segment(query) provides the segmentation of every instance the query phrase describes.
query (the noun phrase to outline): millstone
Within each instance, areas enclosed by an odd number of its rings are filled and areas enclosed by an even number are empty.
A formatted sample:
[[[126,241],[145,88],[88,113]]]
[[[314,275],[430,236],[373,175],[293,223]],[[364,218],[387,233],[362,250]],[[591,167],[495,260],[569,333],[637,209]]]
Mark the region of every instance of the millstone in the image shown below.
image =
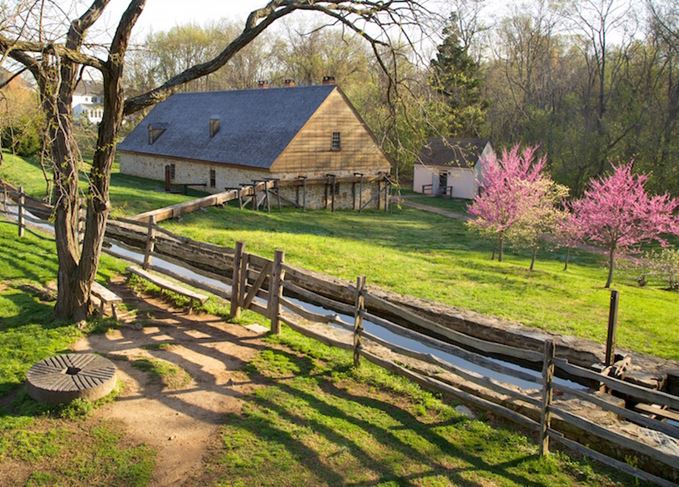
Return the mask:
[[[27,373],[27,391],[30,397],[37,401],[52,405],[69,402],[77,398],[81,398],[93,401],[109,394],[114,389],[116,369],[114,364],[110,360],[95,354],[85,353],[83,354],[66,354],[53,356],[35,364]]]

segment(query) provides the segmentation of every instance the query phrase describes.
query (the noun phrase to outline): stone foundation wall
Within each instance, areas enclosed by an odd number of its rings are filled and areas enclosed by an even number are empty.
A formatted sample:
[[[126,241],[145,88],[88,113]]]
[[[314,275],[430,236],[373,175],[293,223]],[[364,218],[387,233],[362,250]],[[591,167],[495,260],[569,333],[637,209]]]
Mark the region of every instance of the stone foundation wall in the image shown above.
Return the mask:
[[[205,183],[207,192],[214,193],[222,192],[227,188],[237,187],[241,184],[251,184],[253,180],[260,180],[266,178],[275,178],[283,180],[295,179],[299,176],[306,176],[310,179],[325,177],[326,173],[319,171],[312,171],[303,174],[273,173],[267,171],[193,161],[175,160],[127,152],[120,152],[120,169],[122,173],[154,180],[165,181],[165,166],[173,163],[175,167],[175,176],[173,180],[174,184]],[[332,196],[328,193],[326,206],[326,183],[314,183],[308,182],[306,186],[306,208],[311,209],[330,208]],[[354,202],[351,183],[338,183],[335,195],[335,209],[353,209]],[[298,190],[292,186],[281,187],[281,196],[289,202],[281,201],[285,205],[290,205],[290,201],[302,204],[303,192],[299,187],[299,197],[297,194]],[[377,195],[378,191],[377,183],[364,183],[360,201],[364,204]],[[339,177],[353,175],[353,171],[341,171],[332,173]],[[215,170],[215,187],[209,186],[211,169]],[[365,208],[377,208],[377,198]],[[359,201],[359,185],[355,184],[357,206]],[[271,204],[275,203],[274,197]]]

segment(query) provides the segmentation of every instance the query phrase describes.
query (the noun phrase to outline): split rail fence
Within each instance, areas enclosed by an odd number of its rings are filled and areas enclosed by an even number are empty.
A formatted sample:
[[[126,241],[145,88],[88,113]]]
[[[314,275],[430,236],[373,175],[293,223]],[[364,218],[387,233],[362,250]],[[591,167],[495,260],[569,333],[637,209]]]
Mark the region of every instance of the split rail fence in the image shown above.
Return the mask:
[[[536,433],[539,441],[541,455],[548,455],[553,442],[635,477],[664,486],[672,486],[679,477],[679,457],[662,448],[653,446],[568,410],[561,401],[555,401],[555,392],[586,402],[632,423],[668,436],[670,442],[679,439],[679,426],[616,404],[612,397],[564,385],[554,379],[556,375],[602,387],[631,404],[653,404],[662,418],[662,408],[679,411],[679,397],[626,382],[574,364],[557,357],[554,342],[545,341],[543,353],[484,340],[449,329],[410,310],[393,303],[366,289],[366,277],[359,277],[355,284],[338,285],[337,293],[331,297],[318,289],[328,289],[328,282],[310,272],[287,265],[280,250],[270,259],[246,252],[244,244],[238,243],[234,249],[196,241],[180,236],[157,225],[152,217],[146,222],[121,218],[108,221],[105,250],[112,255],[130,260],[129,251],[143,255],[143,267],[230,301],[232,315],[237,318],[243,309],[250,309],[270,319],[272,333],[280,333],[281,322],[304,335],[329,345],[352,351],[355,365],[364,359],[414,381],[425,388],[493,413]],[[494,372],[532,383],[540,393],[538,397],[437,357],[393,343],[365,330],[366,321]],[[461,379],[453,385],[438,375],[433,376],[418,366],[418,362],[436,366]],[[542,371],[540,376],[504,364],[488,355],[508,357]],[[353,322],[342,319],[334,313],[323,314],[304,308],[298,299],[351,316]],[[398,355],[416,360],[389,359],[375,352],[375,344]],[[24,196],[22,189],[15,194],[7,193],[19,206],[17,219],[20,226]],[[612,457],[637,455],[636,467]],[[338,338],[337,328],[351,333],[351,341]],[[156,257],[181,268],[170,269],[155,262]],[[408,325],[398,324],[384,316],[400,316]],[[583,438],[598,446],[598,450],[577,440]],[[326,333],[318,330],[322,325],[333,327]],[[214,285],[214,281],[230,286],[230,290]],[[436,337],[419,330],[436,331]],[[469,383],[483,389],[468,387]]]

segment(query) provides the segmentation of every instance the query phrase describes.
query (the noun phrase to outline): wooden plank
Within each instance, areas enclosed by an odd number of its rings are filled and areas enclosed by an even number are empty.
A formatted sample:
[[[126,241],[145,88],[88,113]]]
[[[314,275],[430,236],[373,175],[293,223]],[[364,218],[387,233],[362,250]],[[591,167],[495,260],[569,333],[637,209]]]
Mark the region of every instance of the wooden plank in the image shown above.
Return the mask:
[[[651,482],[663,487],[677,487],[677,484],[671,482],[636,468],[628,464],[612,458],[598,452],[567,438],[562,434],[551,429],[548,433],[551,439],[559,443],[577,453],[581,454],[613,468],[617,470],[645,481]]]
[[[493,391],[530,404],[536,406],[540,406],[540,401],[512,389],[508,388],[489,378],[454,365],[431,354],[415,351],[387,341],[368,332],[364,332],[362,336],[396,353],[420,360],[437,366],[466,380]]]
[[[373,363],[412,380],[428,390],[435,391],[473,405],[482,409],[490,411],[504,417],[529,429],[535,431],[539,429],[539,423],[517,412],[471,394],[433,378],[428,377],[407,369],[380,357],[365,350],[361,351],[362,356]]]
[[[373,295],[368,292],[366,295],[366,303],[369,309],[375,304],[379,304],[380,308],[402,318],[410,323],[447,338],[458,344],[476,349],[487,353],[491,353],[534,362],[542,362],[542,353],[531,350],[523,349],[502,344],[488,341],[473,337],[451,329],[433,321],[418,315],[410,310]]]
[[[116,294],[96,281],[92,283],[91,292],[93,294],[103,301],[108,304],[113,303],[119,303],[123,301],[121,297]]]
[[[559,384],[555,384],[555,389],[596,405],[603,409],[611,412],[630,421],[645,427],[659,431],[675,438],[679,438],[679,427],[660,421],[650,418],[632,410],[618,406],[612,403],[592,392],[583,391],[575,389]],[[640,404],[634,408],[649,414],[657,414],[662,415],[663,410],[646,405]],[[679,421],[679,415],[675,418]]]
[[[292,329],[306,336],[317,340],[328,345],[337,347],[342,349],[349,350],[353,350],[353,345],[332,338],[315,332],[297,323],[285,314],[281,314],[280,321],[284,323]]]
[[[286,280],[284,287],[293,293],[300,296],[305,299],[314,304],[338,310],[338,311],[346,314],[353,315],[354,310],[353,306],[324,297],[290,282]],[[289,269],[286,265],[286,270]]]
[[[247,309],[252,302],[254,298],[268,276],[271,272],[271,265],[270,263],[260,272],[257,278],[250,288],[243,302],[242,307]]]
[[[627,395],[640,401],[652,404],[657,404],[670,407],[672,409],[679,410],[679,397],[662,392],[635,385],[621,380],[606,376],[591,370],[571,364],[567,360],[561,359],[555,359],[556,366],[565,373],[603,383],[605,385],[611,389]]]
[[[140,268],[133,266],[131,266],[126,269],[131,273],[143,278],[162,288],[200,302],[205,302],[208,298],[206,295],[198,293],[192,290],[182,287],[159,276],[154,275]]]
[[[679,413],[668,409],[662,409],[645,404],[637,404],[633,408],[644,413],[656,415],[669,420],[679,423]],[[660,424],[666,424],[665,422]]]
[[[503,374],[536,384],[540,384],[543,382],[535,376],[522,371],[505,366],[495,361],[474,352],[469,351],[458,346],[420,333],[393,323],[392,322],[366,312],[365,319],[394,332],[430,345],[440,350],[499,373]]]
[[[663,463],[675,469],[679,465],[679,456],[671,455],[651,446],[630,437],[601,426],[594,422],[555,406],[551,406],[550,409],[552,413],[567,422],[590,434],[595,435],[623,448],[631,450]]]
[[[285,298],[281,298],[280,302],[283,306],[287,308],[294,313],[302,317],[307,320],[314,322],[323,323],[328,323],[332,321],[333,317],[332,315],[323,315],[309,311],[302,307]]]

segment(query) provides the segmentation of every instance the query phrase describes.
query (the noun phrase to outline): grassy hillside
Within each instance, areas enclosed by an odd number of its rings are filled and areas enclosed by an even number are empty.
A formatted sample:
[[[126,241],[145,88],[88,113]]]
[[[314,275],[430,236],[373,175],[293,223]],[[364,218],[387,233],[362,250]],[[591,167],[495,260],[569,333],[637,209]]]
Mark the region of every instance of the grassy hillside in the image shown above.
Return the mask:
[[[370,211],[361,213],[313,211],[303,213],[290,209],[269,214],[230,207],[222,209],[215,208],[185,216],[180,222],[166,222],[167,227],[192,238],[232,246],[239,240],[245,241],[249,251],[271,256],[275,248],[285,249],[287,262],[351,280],[365,273],[369,284],[519,322],[555,333],[574,335],[605,342],[609,292],[603,288],[606,274],[599,257],[585,253],[577,254],[569,270],[564,272],[560,254],[542,254],[534,272],[528,272],[529,256],[510,253],[502,264],[490,260],[491,244],[468,232],[463,223],[413,209],[395,209],[389,214]],[[615,286],[621,293],[618,346],[667,358],[679,360],[679,294],[662,290],[658,282],[641,289],[631,278],[619,274]],[[114,214],[130,214],[185,200],[186,196],[163,193],[160,183],[122,175],[114,172],[111,191]],[[42,192],[41,177],[38,167],[14,157],[0,169],[0,175]]]
[[[111,181],[110,196],[113,208],[113,215],[130,216],[153,209],[192,199],[203,193],[189,190],[189,195],[164,193],[164,183],[121,174],[115,164]],[[46,189],[46,184],[38,163],[33,160],[28,160],[5,153],[5,163],[0,166],[0,178],[22,185],[28,194],[37,198],[44,198]],[[81,180],[81,188],[86,189],[86,177],[83,173]]]
[[[467,419],[456,411],[453,404],[444,402],[408,381],[367,363],[352,369],[350,353],[326,347],[286,329],[281,337],[271,337],[252,362],[246,365],[244,382],[259,384],[243,397],[242,413],[225,416],[202,467],[195,470],[187,485],[383,485],[616,486],[630,481],[607,469],[558,453],[547,459],[538,459],[536,442],[514,428],[488,421],[493,418]],[[81,486],[100,485],[143,486],[151,484],[158,451],[126,437],[126,424],[106,418],[106,408],[101,414],[87,415],[92,406],[80,401],[61,409],[47,409],[28,399],[19,386],[33,362],[65,349],[83,333],[70,323],[55,322],[50,314],[54,303],[47,284],[55,279],[56,265],[52,240],[28,234],[22,239],[15,238],[16,227],[0,220],[0,485],[58,485]],[[104,256],[101,278],[123,271],[121,263]],[[213,391],[214,383],[202,384]]]
[[[412,209],[396,209],[390,214],[374,212],[338,212],[333,214],[322,211],[301,213],[291,209],[269,214],[231,208],[214,209],[185,216],[180,222],[169,221],[164,224],[171,230],[196,239],[231,246],[238,240],[244,241],[250,251],[270,256],[276,248],[285,250],[288,263],[352,280],[358,275],[365,274],[369,283],[399,292],[517,321],[555,333],[569,334],[605,342],[609,294],[603,287],[606,275],[598,256],[585,253],[577,254],[568,271],[564,272],[560,255],[542,255],[533,273],[528,271],[529,257],[510,253],[503,263],[490,260],[491,244],[470,233],[461,222]],[[621,292],[619,346],[679,360],[679,294],[652,287],[639,288],[632,279],[620,276],[614,286]]]

